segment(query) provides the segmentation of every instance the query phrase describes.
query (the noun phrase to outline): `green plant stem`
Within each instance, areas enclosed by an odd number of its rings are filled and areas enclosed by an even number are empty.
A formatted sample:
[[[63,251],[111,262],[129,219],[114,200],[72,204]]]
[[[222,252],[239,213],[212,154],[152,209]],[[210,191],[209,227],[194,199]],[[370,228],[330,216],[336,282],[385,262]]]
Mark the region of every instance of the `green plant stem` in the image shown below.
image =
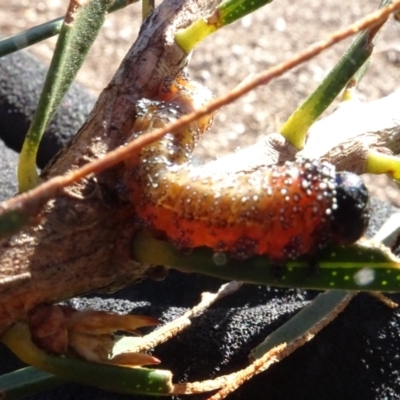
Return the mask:
[[[373,50],[373,39],[386,21],[383,22],[367,30],[359,35],[348,50],[328,75],[318,87],[288,119],[281,128],[280,132],[292,145],[298,149],[302,149],[304,145],[307,132],[310,127],[316,120],[327,108],[357,72],[364,65],[371,55]],[[387,5],[390,1],[384,0],[383,6]],[[366,72],[363,69],[362,73]]]
[[[188,55],[196,45],[217,30],[251,13],[261,7],[271,2],[273,0],[226,0],[221,3],[210,17],[197,20],[188,27],[177,31],[175,35],[175,41]]]
[[[333,290],[335,291],[328,291],[317,296],[312,303],[306,306],[287,322],[272,333],[259,345],[251,351],[251,358],[256,359],[260,358],[273,348],[282,343],[291,343],[297,340],[317,328],[319,330],[327,324],[325,322],[331,314],[335,314],[338,308],[343,308],[343,304],[347,305],[356,294],[345,291]]]
[[[6,38],[0,39],[0,57],[4,56],[23,49],[56,35],[60,33],[64,18],[63,16],[50,21],[33,27],[27,30]],[[115,0],[115,2],[108,10],[108,14],[119,10],[131,4],[138,2],[140,0]]]
[[[368,70],[370,66],[371,62],[371,58],[368,58],[368,59],[358,70],[355,74],[349,81],[344,89],[341,101],[346,101],[356,99],[355,95],[357,86],[364,76]]]
[[[374,174],[387,174],[398,181],[400,181],[400,157],[382,153],[378,151],[372,149],[368,151],[367,159],[366,172]]]
[[[64,17],[60,17],[40,25],[31,28],[27,30],[14,35],[9,37],[4,38],[0,40],[0,57],[2,57],[12,53],[23,49],[48,38],[57,35],[60,31],[63,23]]]
[[[8,329],[1,339],[4,344],[24,362],[42,370],[56,375],[64,380],[68,380],[99,387],[108,390],[121,393],[136,394],[161,395],[166,395],[170,393],[172,389],[172,375],[170,371],[149,369],[145,368],[128,368],[87,362],[73,359],[54,356],[48,354],[40,350],[32,343],[30,335],[29,329],[26,323],[20,322]]]
[[[62,27],[42,92],[39,99],[39,103],[22,147],[18,168],[18,175],[19,191],[24,192],[36,186],[39,182],[38,174],[36,168],[36,157],[41,138],[47,125],[75,77],[102,25],[106,14],[113,0],[94,0],[79,7],[75,7],[72,13],[71,9]]]
[[[155,239],[145,232],[138,232],[132,241],[132,253],[135,260],[145,264],[165,265],[186,272],[199,273],[224,279],[256,284],[262,284],[280,287],[292,287],[323,290],[336,289],[340,290],[391,291],[395,292],[400,290],[400,260],[392,255],[388,250],[376,244],[365,241],[361,244],[356,244],[348,247],[330,246],[318,253],[318,265],[314,271],[309,261],[305,259],[287,262],[285,266],[278,266],[265,257],[261,256],[255,256],[243,261],[234,260],[224,253],[215,253],[209,248],[196,248],[188,255],[179,255],[169,243]]]
[[[54,375],[37,369],[33,367],[26,367],[19,370],[6,374],[0,376],[0,391],[5,394],[5,399],[9,400],[13,400],[31,396],[60,385],[66,383],[67,381]]]

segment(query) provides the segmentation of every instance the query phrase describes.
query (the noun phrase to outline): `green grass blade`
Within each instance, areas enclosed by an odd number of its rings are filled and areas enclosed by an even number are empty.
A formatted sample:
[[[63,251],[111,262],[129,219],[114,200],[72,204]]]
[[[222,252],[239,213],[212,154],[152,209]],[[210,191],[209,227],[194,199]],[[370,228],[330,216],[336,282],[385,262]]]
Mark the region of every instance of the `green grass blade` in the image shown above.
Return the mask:
[[[24,362],[45,371],[56,375],[60,378],[102,388],[107,390],[121,393],[155,395],[166,395],[170,393],[172,389],[172,376],[171,371],[142,368],[129,368],[100,364],[60,357],[50,355],[40,350],[32,343],[30,335],[29,329],[26,323],[20,322],[8,329],[1,339],[4,344]]]
[[[208,36],[217,30],[251,13],[261,7],[271,2],[273,0],[225,0],[219,5],[211,16],[205,19],[201,18],[193,23],[187,28],[177,31],[175,35],[175,42],[188,54],[192,51],[194,47]]]
[[[28,47],[60,33],[61,28],[65,17],[60,17],[53,20],[31,28],[27,30],[6,38],[0,39],[0,57],[4,56]],[[116,0],[114,4],[109,8],[108,13],[112,13],[140,0]]]
[[[354,296],[348,292],[335,290],[333,291],[328,291],[317,296],[314,301],[305,307],[287,322],[276,330],[266,338],[264,342],[251,351],[251,355],[254,360],[262,357],[266,353],[276,346],[285,343],[290,343],[303,336],[313,328],[323,323],[327,316],[334,312],[344,302],[350,297]]]
[[[327,108],[352,78],[363,66],[372,54],[373,48],[373,40],[385,21],[380,24],[375,26],[360,34],[353,43],[349,49],[319,86],[288,119],[280,129],[280,133],[294,146],[298,149],[303,148],[307,132],[310,127],[316,120]],[[382,6],[385,6],[391,2],[384,0]]]
[[[63,22],[63,17],[61,17],[31,28],[25,31],[6,38],[0,39],[0,57],[2,57],[25,48],[44,40],[57,34],[60,32]]]
[[[26,191],[38,185],[38,175],[36,169],[36,155],[41,138],[46,127],[75,77],[102,25],[108,9],[113,0],[93,0],[81,6],[77,6],[68,12],[59,37],[53,57],[40,98],[39,103],[26,137],[22,148],[18,168],[18,179],[20,192]]]
[[[41,371],[33,367],[28,367],[0,376],[0,390],[6,400],[14,400],[34,395],[65,383],[66,381],[53,375],[43,371]]]
[[[388,249],[380,245],[366,240],[348,247],[344,247],[331,245],[317,255],[316,260],[319,266],[311,267],[309,261],[305,259],[287,262],[286,267],[275,266],[268,258],[261,256],[256,256],[243,261],[238,261],[230,258],[224,253],[215,253],[209,248],[196,248],[188,255],[179,255],[169,243],[154,239],[148,234],[140,231],[135,237],[132,244],[132,254],[138,262],[172,267],[187,272],[199,273],[229,280],[236,280],[248,283],[261,284],[282,287],[295,287],[308,289],[329,290],[327,289],[378,291],[395,292],[400,290],[400,260],[390,253]]]

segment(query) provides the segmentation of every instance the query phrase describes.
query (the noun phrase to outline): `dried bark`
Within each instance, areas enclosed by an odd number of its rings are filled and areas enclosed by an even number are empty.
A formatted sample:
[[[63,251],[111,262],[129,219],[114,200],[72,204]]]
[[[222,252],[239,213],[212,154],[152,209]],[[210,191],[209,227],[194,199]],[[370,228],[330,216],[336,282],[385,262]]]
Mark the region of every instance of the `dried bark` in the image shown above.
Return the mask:
[[[262,167],[278,164],[293,160],[296,155],[308,158],[323,159],[335,165],[337,170],[346,171],[362,174],[366,172],[366,162],[368,150],[373,148],[389,154],[400,154],[400,111],[398,107],[400,99],[400,90],[396,90],[388,96],[383,98],[366,103],[355,100],[343,103],[329,116],[316,122],[309,130],[307,140],[303,149],[298,151],[278,133],[271,133],[255,144],[241,151],[207,164],[204,168],[211,171],[215,169],[231,173],[246,170],[250,171]]]
[[[49,202],[41,216],[41,223],[33,228],[29,228],[0,244],[0,333],[15,320],[23,318],[30,309],[40,303],[51,303],[94,290],[113,290],[142,278],[145,274],[147,267],[136,263],[130,258],[129,244],[135,231],[133,207],[119,198],[121,165],[96,177],[91,177],[69,188],[64,194]],[[157,91],[164,76],[173,76],[187,64],[186,54],[173,41],[173,32],[177,29],[188,25],[195,19],[206,14],[215,7],[216,2],[204,0],[167,0],[143,24],[138,39],[130,50],[109,85],[104,89],[88,119],[72,142],[44,172],[43,179],[63,174],[101,156],[125,142],[134,118],[136,101],[141,97],[151,98]]]

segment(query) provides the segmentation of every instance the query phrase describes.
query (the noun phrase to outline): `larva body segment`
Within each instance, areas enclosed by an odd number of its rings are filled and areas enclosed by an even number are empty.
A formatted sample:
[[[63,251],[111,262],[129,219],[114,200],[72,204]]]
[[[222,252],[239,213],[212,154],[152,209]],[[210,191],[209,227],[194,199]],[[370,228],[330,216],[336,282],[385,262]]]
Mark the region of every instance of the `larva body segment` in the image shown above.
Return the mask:
[[[280,166],[260,169],[247,173],[225,174],[210,174],[200,168],[194,168],[189,162],[191,153],[201,134],[207,130],[210,124],[210,116],[174,134],[168,134],[158,141],[144,148],[138,157],[127,161],[124,180],[131,202],[135,205],[137,214],[145,227],[162,232],[180,248],[207,246],[217,251],[227,252],[237,258],[244,258],[261,253],[280,263],[313,252],[333,239],[340,242],[340,238],[336,238],[335,232],[343,229],[343,221],[339,229],[333,222],[338,212],[337,195],[338,177],[332,164],[318,161],[300,160]],[[168,81],[169,89],[163,86],[159,101],[142,100],[138,102],[134,137],[150,129],[162,126],[208,101],[211,96],[196,84],[185,85],[185,77],[179,77],[178,82]],[[361,193],[353,179],[348,185],[353,190],[340,192],[361,211],[351,235],[351,241],[356,241],[365,229],[368,195],[366,191]],[[353,202],[354,193],[360,196]],[[346,180],[340,179],[340,186]]]

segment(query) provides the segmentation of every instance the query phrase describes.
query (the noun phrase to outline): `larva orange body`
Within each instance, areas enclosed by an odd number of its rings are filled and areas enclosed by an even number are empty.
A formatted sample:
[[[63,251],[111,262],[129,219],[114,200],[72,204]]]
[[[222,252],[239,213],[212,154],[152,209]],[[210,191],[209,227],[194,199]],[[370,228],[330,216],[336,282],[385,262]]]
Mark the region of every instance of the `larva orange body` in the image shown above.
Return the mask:
[[[365,228],[363,224],[358,223],[344,240],[337,236],[334,217],[342,200],[342,190],[338,190],[337,178],[334,167],[327,162],[301,160],[278,167],[260,169],[249,173],[223,174],[205,172],[200,168],[195,168],[189,163],[190,155],[200,135],[208,129],[210,118],[205,118],[174,134],[167,134],[160,140],[148,146],[141,151],[139,158],[126,161],[127,169],[124,178],[131,202],[135,205],[137,214],[145,226],[165,233],[168,238],[179,247],[187,248],[207,246],[217,251],[225,251],[238,258],[245,258],[259,253],[279,262],[313,252],[333,240],[344,243],[357,240]],[[135,136],[152,128],[158,127],[190,111],[197,106],[192,103],[200,98],[200,105],[210,98],[194,84],[185,85],[185,78],[181,76],[177,82],[169,83],[171,90],[163,88],[159,101],[140,100],[137,107],[138,113],[134,128]],[[347,185],[355,190],[361,215],[359,219],[364,223],[367,218],[365,213],[368,196],[358,190],[359,181]]]

